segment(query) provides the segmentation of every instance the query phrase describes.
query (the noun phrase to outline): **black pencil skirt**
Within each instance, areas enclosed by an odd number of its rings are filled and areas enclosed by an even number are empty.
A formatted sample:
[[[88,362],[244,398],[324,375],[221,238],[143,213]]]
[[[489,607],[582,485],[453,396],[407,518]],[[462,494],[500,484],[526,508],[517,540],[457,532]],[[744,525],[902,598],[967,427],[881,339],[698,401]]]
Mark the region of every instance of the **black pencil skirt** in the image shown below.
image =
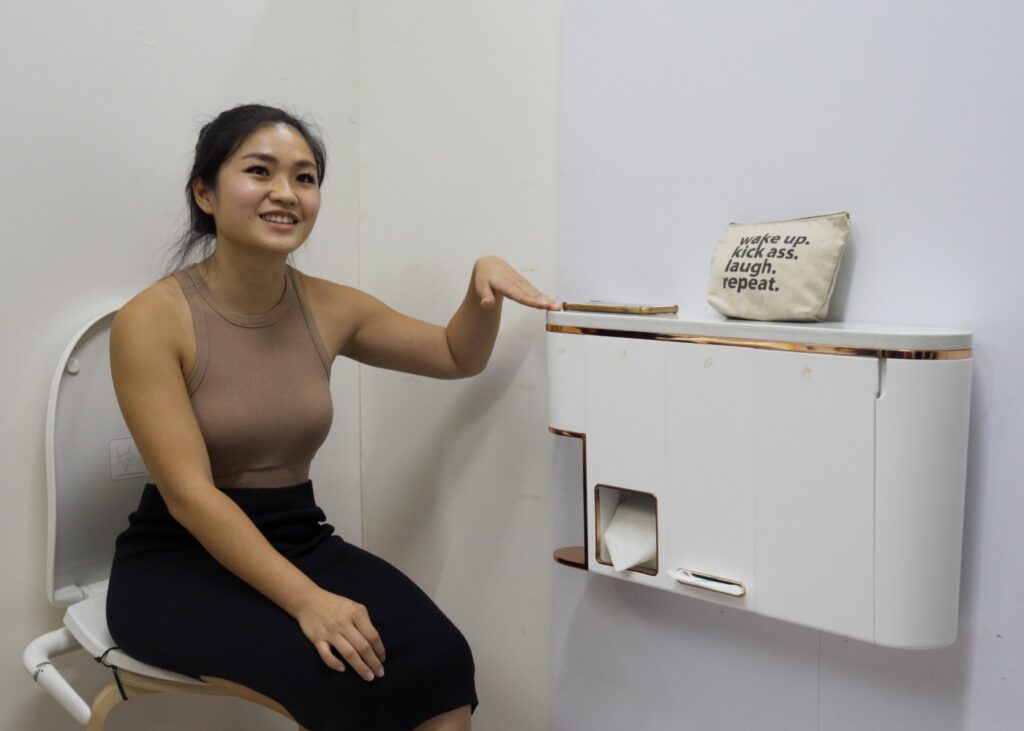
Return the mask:
[[[146,485],[137,511],[129,517],[129,528],[118,537],[107,598],[108,627],[118,646],[140,661],[192,677],[213,676],[245,685],[281,703],[309,731],[407,731],[431,717],[467,705],[476,708],[473,656],[463,635],[420,588],[391,564],[337,537],[314,500],[311,481],[288,487],[223,489],[247,514],[275,548],[321,587],[365,605],[386,649],[385,676],[366,682],[348,666],[344,673],[328,668],[290,615],[222,566],[171,516],[155,485]]]

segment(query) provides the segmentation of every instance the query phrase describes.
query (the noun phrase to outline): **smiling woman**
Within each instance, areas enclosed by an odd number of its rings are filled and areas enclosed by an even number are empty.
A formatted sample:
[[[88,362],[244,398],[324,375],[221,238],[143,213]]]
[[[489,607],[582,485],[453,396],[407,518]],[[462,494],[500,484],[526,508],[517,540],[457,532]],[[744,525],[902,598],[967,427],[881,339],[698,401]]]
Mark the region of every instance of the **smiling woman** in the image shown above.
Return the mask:
[[[505,297],[541,310],[559,308],[498,257],[484,256],[476,261],[464,300],[445,328],[400,314],[364,292],[298,272],[286,260],[308,237],[317,219],[326,158],[321,144],[302,121],[273,107],[250,105],[226,111],[202,129],[187,189],[192,226],[179,245],[179,268],[129,301],[116,315],[111,334],[111,370],[121,410],[152,478],[117,545],[108,596],[108,626],[121,648],[143,662],[212,682],[242,686],[276,701],[307,729],[468,729],[477,701],[472,653],[464,637],[426,594],[396,568],[336,536],[315,501],[308,467],[331,426],[330,362],[340,355],[371,365],[441,378],[461,378],[481,372],[491,355]],[[185,267],[198,249],[204,258]]]
[[[208,193],[215,192],[220,174],[229,160],[237,160],[240,146],[246,143],[252,134],[265,131],[269,127],[281,127],[300,137],[306,148],[306,160],[312,164],[302,172],[311,176],[317,189],[322,186],[326,170],[327,156],[323,144],[308,123],[281,109],[256,104],[237,107],[224,112],[202,128],[196,145],[194,161],[185,189],[186,206],[189,212],[189,226],[175,247],[176,251],[170,263],[168,274],[183,267],[196,257],[204,259],[211,254],[216,243],[217,227],[212,211],[204,209],[195,193],[197,187]],[[255,157],[248,160],[252,164],[276,162]],[[252,149],[254,155],[270,154],[262,150]]]
[[[316,220],[320,204],[319,178],[310,145],[298,130],[283,121],[257,129],[247,137],[221,168],[214,185],[198,177],[191,182],[195,205],[216,222],[218,250],[222,251],[247,246],[259,246],[267,250],[291,252],[307,238]]]

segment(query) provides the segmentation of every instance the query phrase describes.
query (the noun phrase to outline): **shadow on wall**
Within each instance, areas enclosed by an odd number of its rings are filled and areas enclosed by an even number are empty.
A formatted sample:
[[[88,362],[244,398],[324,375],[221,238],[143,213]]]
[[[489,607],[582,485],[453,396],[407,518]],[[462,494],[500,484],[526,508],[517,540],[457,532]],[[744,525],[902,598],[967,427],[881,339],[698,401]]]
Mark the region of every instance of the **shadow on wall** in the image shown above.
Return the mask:
[[[599,719],[579,718],[603,728],[675,728],[684,709],[691,729],[751,728],[752,718],[773,719],[771,726],[801,729],[849,728],[858,711],[847,703],[851,687],[859,700],[889,704],[922,704],[941,709],[950,729],[964,729],[964,718],[948,717],[946,710],[963,709],[974,642],[963,634],[953,646],[938,650],[913,651],[881,647],[689,597],[668,595],[645,587],[586,573],[569,620],[563,657],[579,666],[565,665],[562,676],[569,683],[585,683],[568,691],[573,698],[620,698],[619,704],[596,703],[604,715]],[[620,627],[622,634],[595,642],[594,626]],[[644,667],[677,668],[677,672],[654,678]],[[752,671],[757,678],[757,689],[735,685]],[[792,700],[801,693],[807,694],[806,703],[780,703],[780,699]],[[831,709],[835,718],[815,717],[819,707]]]
[[[843,253],[829,306],[827,321],[840,321],[845,319],[847,303],[852,286],[857,257],[856,227],[852,228]]]
[[[980,604],[979,600],[982,552],[982,520],[986,499],[984,491],[990,480],[988,467],[992,460],[990,445],[984,438],[983,425],[989,424],[991,409],[987,393],[988,384],[995,381],[989,367],[989,350],[975,338],[973,345],[973,368],[964,514],[964,527],[961,572],[959,620],[960,627],[977,626],[973,620]],[[966,638],[962,632],[958,644]]]

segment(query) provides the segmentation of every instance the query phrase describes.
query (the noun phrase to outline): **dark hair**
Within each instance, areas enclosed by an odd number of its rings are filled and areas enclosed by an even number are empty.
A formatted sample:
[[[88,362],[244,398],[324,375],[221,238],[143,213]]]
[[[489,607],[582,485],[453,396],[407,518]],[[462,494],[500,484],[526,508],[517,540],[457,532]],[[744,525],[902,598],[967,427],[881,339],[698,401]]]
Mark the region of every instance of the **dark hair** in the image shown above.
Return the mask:
[[[213,216],[204,212],[196,203],[191,185],[197,178],[215,190],[218,172],[225,162],[252,133],[265,126],[281,123],[289,125],[301,134],[312,151],[316,165],[318,186],[322,185],[325,174],[326,152],[322,142],[311,124],[282,109],[258,104],[248,104],[235,107],[223,112],[202,127],[196,144],[194,162],[185,187],[185,192],[189,218],[187,229],[172,246],[168,258],[167,275],[187,265],[191,259],[203,259],[211,253],[215,240],[216,229]]]

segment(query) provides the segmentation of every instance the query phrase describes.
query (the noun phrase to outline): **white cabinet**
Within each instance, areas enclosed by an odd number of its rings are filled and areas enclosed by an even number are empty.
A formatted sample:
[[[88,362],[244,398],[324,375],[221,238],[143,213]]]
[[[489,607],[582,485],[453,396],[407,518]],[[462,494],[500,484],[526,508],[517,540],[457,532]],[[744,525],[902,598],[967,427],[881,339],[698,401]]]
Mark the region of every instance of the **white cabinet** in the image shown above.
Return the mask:
[[[730,580],[744,587],[744,597],[728,599],[728,603],[749,606],[757,595],[755,567],[755,421],[752,417],[755,401],[753,350],[694,344],[665,343],[666,387],[664,401],[667,442],[671,445],[667,462],[667,487],[663,500],[666,515],[671,514],[674,520],[664,529],[662,543],[667,569],[683,569]],[[672,582],[669,586],[678,592],[703,598],[709,591]]]
[[[620,579],[740,608],[870,642],[903,647],[932,647],[952,643],[956,633],[970,379],[970,335],[965,332],[842,325],[789,325],[551,312],[548,317],[552,432],[584,440],[585,547],[556,551],[561,562]],[[601,539],[621,499],[639,495],[653,507],[650,526],[658,546],[654,560],[622,572],[612,568]]]
[[[756,434],[751,448],[755,463],[755,526],[759,592],[757,606],[760,613],[872,642],[873,634],[874,409],[878,377],[878,359],[756,350],[754,374],[755,403],[751,413]]]
[[[628,488],[654,494],[662,494],[665,478],[665,437],[663,400],[664,388],[664,344],[657,341],[594,337],[585,339],[586,367],[586,416],[589,457],[588,474],[595,483]]]

